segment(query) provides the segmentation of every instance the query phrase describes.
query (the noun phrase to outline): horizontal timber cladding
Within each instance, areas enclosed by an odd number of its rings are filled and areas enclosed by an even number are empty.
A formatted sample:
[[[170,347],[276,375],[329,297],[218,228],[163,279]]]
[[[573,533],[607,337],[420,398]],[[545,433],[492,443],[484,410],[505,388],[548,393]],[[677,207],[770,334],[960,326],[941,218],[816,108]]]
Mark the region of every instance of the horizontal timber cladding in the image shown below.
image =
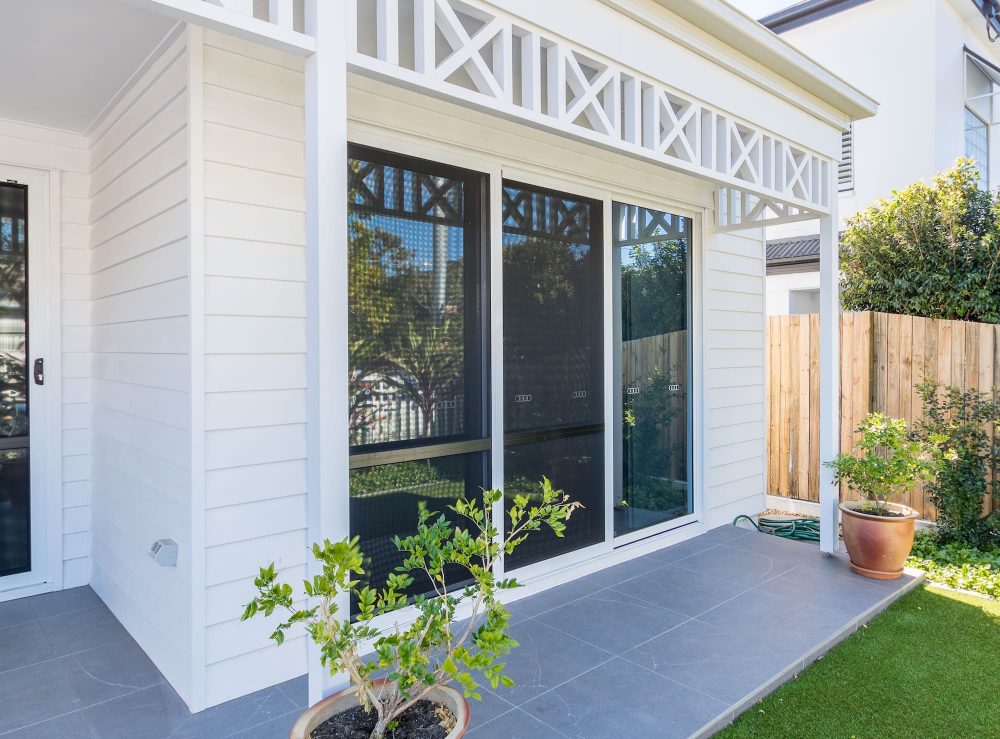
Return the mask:
[[[273,560],[292,583],[304,576],[306,559],[306,399],[305,184],[303,111],[304,63],[298,57],[208,30],[203,37],[204,148],[205,472],[206,680],[205,704],[211,706],[301,674],[306,670],[305,639],[300,635],[278,650],[268,638],[272,623],[241,623],[239,617],[258,566]]]
[[[915,385],[932,378],[943,384],[987,392],[1000,384],[1000,326],[871,312],[843,313],[841,320],[841,449],[851,449],[860,436],[856,431],[868,414],[877,410],[890,416],[910,420],[918,419],[923,411]],[[799,315],[776,315],[768,317],[768,391],[767,414],[768,446],[768,491],[772,494],[813,501],[819,500],[819,375],[818,370],[819,318],[816,314]],[[936,519],[936,512],[924,490],[917,489],[898,499],[917,510],[925,519]]]

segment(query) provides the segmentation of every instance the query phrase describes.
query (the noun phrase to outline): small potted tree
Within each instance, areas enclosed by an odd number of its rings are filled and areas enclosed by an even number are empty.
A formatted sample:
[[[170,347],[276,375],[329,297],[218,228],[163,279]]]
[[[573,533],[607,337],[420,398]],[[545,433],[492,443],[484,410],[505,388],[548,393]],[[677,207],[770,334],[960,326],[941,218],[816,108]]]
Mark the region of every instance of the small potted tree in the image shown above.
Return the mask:
[[[497,598],[499,592],[519,586],[514,579],[496,579],[493,568],[503,554],[509,554],[532,533],[546,526],[561,537],[572,512],[581,506],[543,479],[537,495],[517,495],[507,512],[510,524],[504,537],[493,522],[492,507],[504,497],[500,490],[484,491],[481,499],[457,501],[449,507],[460,519],[459,525],[420,506],[416,534],[394,540],[406,559],[380,588],[358,586],[364,559],[356,538],[314,545],[313,552],[323,571],[303,583],[303,594],[312,605],[297,607],[293,586],[278,582],[274,564],[262,568],[254,583],[259,593],[245,608],[243,620],[281,610],[289,614],[270,637],[281,645],[287,630],[299,624],[319,647],[321,662],[332,674],[345,673],[352,686],[317,703],[302,715],[291,732],[291,739],[320,739],[342,737],[456,739],[463,737],[470,717],[466,698],[480,699],[474,674],[481,673],[493,688],[513,685],[500,659],[518,644],[507,633],[509,614]],[[406,623],[380,629],[375,620],[412,605]],[[429,582],[433,592],[410,599],[405,594],[417,575]],[[354,597],[359,611],[356,618],[340,613],[340,602]],[[454,572],[462,572],[464,582],[454,586]],[[456,623],[456,614],[469,618],[465,624]],[[462,694],[448,686],[454,682],[462,689]]]
[[[858,430],[863,436],[856,445],[857,455],[843,453],[827,464],[834,469],[837,483],[845,483],[850,491],[860,495],[861,499],[841,502],[843,536],[854,571],[869,578],[880,579],[896,579],[902,576],[904,563],[912,548],[917,511],[888,499],[913,488],[916,484],[932,479],[936,473],[940,456],[936,445],[941,441],[936,437],[924,443],[911,438],[905,420],[890,418],[880,413],[871,413]]]

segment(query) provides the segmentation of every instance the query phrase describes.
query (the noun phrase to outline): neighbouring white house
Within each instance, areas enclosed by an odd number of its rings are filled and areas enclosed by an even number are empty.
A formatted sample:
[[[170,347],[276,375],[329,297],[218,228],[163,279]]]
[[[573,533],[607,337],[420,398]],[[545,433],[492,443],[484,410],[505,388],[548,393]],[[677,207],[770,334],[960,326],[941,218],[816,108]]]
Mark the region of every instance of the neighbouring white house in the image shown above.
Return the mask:
[[[875,97],[880,105],[878,116],[854,123],[844,131],[838,179],[839,213],[842,219],[901,188],[951,167],[960,156],[976,159],[985,185],[995,189],[1000,183],[1000,141],[996,127],[1000,114],[996,96],[1000,88],[1000,25],[993,0],[805,0],[761,19],[761,23],[816,61]],[[772,314],[816,312],[819,288],[819,240],[816,232],[799,225],[768,230],[767,313]]]
[[[584,504],[564,539],[540,537],[503,564],[532,592],[684,539],[765,507],[765,225],[819,219],[823,262],[823,457],[837,452],[837,206],[841,131],[876,112],[876,102],[722,0],[127,0],[0,0],[4,89],[0,104],[0,382],[0,600],[90,583],[194,711],[307,672],[313,698],[330,686],[301,636],[274,648],[267,624],[238,620],[258,566],[273,560],[292,579],[307,574],[309,542],[358,535],[376,576],[395,564],[391,537],[412,527],[418,500],[437,506],[488,485],[524,491],[545,475]],[[837,490],[826,477],[822,548],[835,547]],[[929,68],[911,79],[914,97],[925,97]],[[902,125],[933,126],[908,112]]]

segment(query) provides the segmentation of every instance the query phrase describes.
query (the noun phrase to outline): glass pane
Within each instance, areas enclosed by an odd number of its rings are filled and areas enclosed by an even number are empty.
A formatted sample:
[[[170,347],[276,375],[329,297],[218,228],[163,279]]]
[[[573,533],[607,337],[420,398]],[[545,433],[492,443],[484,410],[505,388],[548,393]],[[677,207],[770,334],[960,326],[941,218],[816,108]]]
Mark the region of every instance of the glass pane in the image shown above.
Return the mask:
[[[540,481],[543,476],[548,477],[556,489],[562,489],[575,500],[583,503],[585,508],[574,512],[563,537],[556,537],[546,528],[532,534],[505,561],[507,569],[516,568],[604,541],[604,495],[603,432],[583,435],[509,446],[505,448],[504,464],[506,508],[511,504],[513,496],[517,494],[540,496]]]
[[[457,455],[356,469],[350,471],[350,525],[352,533],[360,536],[359,544],[365,556],[365,582],[375,587],[381,587],[390,573],[404,560],[393,542],[395,536],[405,537],[416,532],[419,502],[425,502],[429,510],[451,516],[447,506],[459,498],[469,498],[480,495],[485,484],[486,454]],[[409,592],[414,595],[428,592],[432,589],[428,581],[416,581]],[[468,572],[455,572],[456,583],[467,577]]]
[[[29,489],[30,474],[28,448],[0,450],[0,577],[30,571],[30,512]]]
[[[518,567],[604,540],[604,518],[602,382],[603,377],[601,239],[600,205],[581,198],[504,183],[503,253],[505,493],[535,492],[543,475],[586,507],[575,514],[564,539],[547,534],[537,534],[506,560],[508,568]]]
[[[601,236],[591,201],[504,184],[503,240],[504,356],[505,433],[566,427],[601,422],[602,332],[601,269],[599,250],[591,243]]]
[[[27,437],[28,431],[26,357],[27,267],[27,189],[20,186],[0,184],[0,438]]]
[[[466,201],[468,185],[463,179],[356,158],[349,161],[349,262],[350,442],[355,446],[462,436],[470,430],[467,377],[478,369],[475,353],[466,350],[478,326],[477,232],[467,222],[478,218],[474,204],[471,212]]]
[[[983,186],[987,186],[988,182],[989,142],[988,126],[974,113],[966,107],[965,112],[965,156],[975,160]]]
[[[693,513],[689,473],[689,385],[690,369],[689,306],[691,219],[661,212],[617,203],[613,205],[616,326],[622,387],[617,409],[616,461],[619,465],[615,481],[615,535],[619,535]]]

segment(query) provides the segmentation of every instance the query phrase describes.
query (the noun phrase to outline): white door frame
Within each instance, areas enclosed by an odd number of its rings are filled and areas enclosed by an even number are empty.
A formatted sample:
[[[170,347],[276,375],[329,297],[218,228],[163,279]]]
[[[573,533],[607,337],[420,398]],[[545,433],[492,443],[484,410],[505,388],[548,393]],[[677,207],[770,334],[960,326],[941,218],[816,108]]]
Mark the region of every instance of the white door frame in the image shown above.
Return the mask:
[[[0,183],[12,180],[28,186],[28,307],[29,356],[27,360],[30,435],[31,571],[0,578],[0,602],[59,589],[62,585],[61,361],[60,313],[61,274],[59,246],[60,177],[58,172],[0,163]],[[44,358],[45,382],[40,387],[32,380],[32,365],[36,358]]]

